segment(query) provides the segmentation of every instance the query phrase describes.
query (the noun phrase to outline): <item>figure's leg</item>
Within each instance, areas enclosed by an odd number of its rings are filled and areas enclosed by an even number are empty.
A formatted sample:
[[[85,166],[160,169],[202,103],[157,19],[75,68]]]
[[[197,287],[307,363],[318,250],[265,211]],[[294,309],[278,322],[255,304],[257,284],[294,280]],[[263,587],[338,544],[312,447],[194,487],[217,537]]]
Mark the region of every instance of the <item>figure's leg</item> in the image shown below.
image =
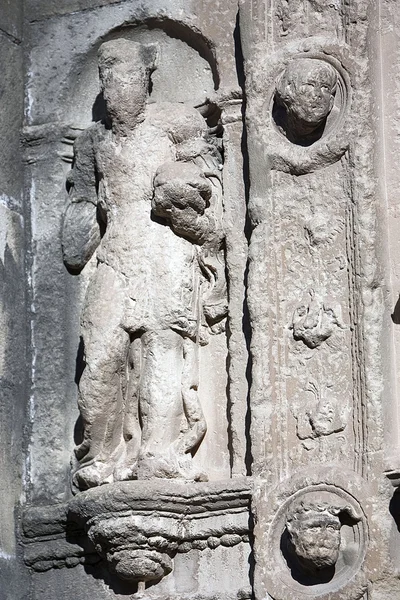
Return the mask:
[[[142,425],[142,440],[143,448],[154,454],[160,453],[177,438],[179,434],[183,415],[180,386],[183,361],[183,339],[179,334],[167,328],[166,330],[147,332],[141,337],[143,358],[139,392],[140,404],[140,414]]]
[[[142,337],[145,357],[140,386],[140,413],[142,424],[142,445],[138,467],[138,478],[163,477],[171,477],[206,480],[205,475],[192,469],[190,451],[200,442],[206,431],[206,424],[197,394],[198,380],[198,365],[196,345],[188,339],[183,338],[171,329],[147,334]]]
[[[138,478],[163,477],[179,477],[179,466],[176,454],[170,453],[174,443],[179,437],[184,419],[181,391],[181,376],[183,365],[183,338],[171,329],[147,332],[142,337],[143,364],[139,390],[139,406],[142,429],[142,443],[138,467]]]
[[[142,432],[141,432],[139,412],[139,385],[142,365],[141,348],[141,341],[140,337],[136,337],[130,344],[128,364],[128,381],[127,386],[123,430],[123,434],[126,450],[124,455],[114,471],[114,479],[118,481],[132,479],[136,477],[137,465],[138,457],[140,449]]]
[[[106,481],[112,474],[116,458],[116,452],[123,442],[122,436],[127,353],[129,344],[129,335],[122,329],[121,324],[124,310],[125,292],[123,279],[106,265],[100,265],[89,287],[82,319],[82,335],[84,343],[85,367],[79,383],[79,406],[84,426],[84,441],[77,449],[76,454],[82,466],[75,475],[74,484],[81,489],[98,485]]]
[[[198,395],[199,371],[198,345],[188,338],[184,339],[184,361],[182,373],[182,396],[184,409],[188,424],[188,428],[179,438],[178,445],[180,453],[187,453],[194,449],[201,441],[207,431],[207,426]]]

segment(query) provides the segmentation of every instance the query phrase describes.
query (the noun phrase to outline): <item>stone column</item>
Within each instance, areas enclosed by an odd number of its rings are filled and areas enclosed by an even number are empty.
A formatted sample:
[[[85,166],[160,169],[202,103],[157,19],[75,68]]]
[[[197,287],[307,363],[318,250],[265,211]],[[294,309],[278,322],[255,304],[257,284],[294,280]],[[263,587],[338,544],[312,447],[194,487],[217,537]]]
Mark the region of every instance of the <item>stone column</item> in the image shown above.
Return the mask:
[[[251,439],[257,490],[253,500],[255,518],[256,596],[283,600],[308,597],[331,598],[367,598],[369,582],[374,578],[373,564],[380,564],[373,544],[368,544],[368,530],[377,526],[383,470],[384,408],[381,328],[384,309],[382,276],[377,226],[378,190],[374,169],[373,67],[368,58],[370,8],[365,2],[337,5],[317,2],[255,2],[241,2],[242,42],[245,62],[250,183],[249,213],[252,225],[248,296],[252,336]],[[347,504],[352,507],[348,519],[343,512]],[[345,558],[350,545],[353,559]]]

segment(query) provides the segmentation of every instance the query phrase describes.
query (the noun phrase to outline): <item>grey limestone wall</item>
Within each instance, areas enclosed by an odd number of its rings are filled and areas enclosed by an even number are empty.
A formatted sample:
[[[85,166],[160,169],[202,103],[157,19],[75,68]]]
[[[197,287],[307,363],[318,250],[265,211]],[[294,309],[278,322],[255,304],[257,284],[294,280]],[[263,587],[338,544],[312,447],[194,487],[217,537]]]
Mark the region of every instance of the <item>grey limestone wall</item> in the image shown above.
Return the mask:
[[[26,263],[27,259],[25,234],[26,214],[24,210],[24,183],[20,139],[23,114],[23,85],[22,2],[5,0],[0,7],[0,95],[1,101],[0,124],[0,368],[0,503],[2,516],[0,526],[0,596],[5,599],[24,598],[28,579],[26,571],[22,564],[16,535],[20,502],[24,502],[25,452],[25,435],[30,370],[27,349],[29,338],[29,328],[26,307]]]

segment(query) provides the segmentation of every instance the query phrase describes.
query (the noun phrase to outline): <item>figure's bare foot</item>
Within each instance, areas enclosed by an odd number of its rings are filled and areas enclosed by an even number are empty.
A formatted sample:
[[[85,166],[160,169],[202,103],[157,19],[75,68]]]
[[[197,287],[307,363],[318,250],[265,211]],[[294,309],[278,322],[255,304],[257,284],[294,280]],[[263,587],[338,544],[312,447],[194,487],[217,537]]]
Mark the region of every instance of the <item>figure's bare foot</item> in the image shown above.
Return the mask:
[[[73,476],[72,481],[73,486],[77,491],[81,491],[107,483],[112,483],[113,479],[113,475],[114,465],[109,462],[105,463],[98,461],[94,461],[91,465],[81,467]]]
[[[113,476],[114,476],[114,481],[124,481],[137,479],[137,470],[138,456],[140,448],[138,443],[134,440],[130,440],[129,442],[125,442],[122,449],[118,454],[118,458],[115,464]]]
[[[76,457],[78,461],[80,460],[86,455],[90,448],[90,441],[86,439],[84,439],[81,444],[75,447],[74,452]]]
[[[207,481],[208,477],[205,473],[193,467],[192,462],[191,454],[178,455],[171,446],[163,454],[157,455],[150,453],[143,453],[138,461],[137,468],[137,479],[144,479],[161,478],[174,479],[174,478],[194,481]]]
[[[96,459],[87,464],[82,465],[73,475],[72,484],[73,489],[77,491],[81,491],[104,484],[109,483],[136,478],[137,448],[134,453],[132,448],[127,447],[125,441],[121,441],[111,454],[99,454]]]
[[[131,465],[125,464],[117,465],[114,470],[113,477],[114,481],[125,481],[137,479],[137,461]]]

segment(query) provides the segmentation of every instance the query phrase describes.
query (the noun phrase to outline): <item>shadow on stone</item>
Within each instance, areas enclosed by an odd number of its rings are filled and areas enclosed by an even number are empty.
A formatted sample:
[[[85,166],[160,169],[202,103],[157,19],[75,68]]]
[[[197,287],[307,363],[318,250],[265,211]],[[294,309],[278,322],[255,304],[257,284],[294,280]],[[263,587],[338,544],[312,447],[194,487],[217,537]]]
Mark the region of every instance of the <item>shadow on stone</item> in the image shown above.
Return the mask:
[[[397,325],[400,324],[400,294],[399,297],[397,301],[392,314],[391,315],[392,322]]]
[[[94,103],[92,107],[92,122],[101,122],[106,124],[107,120],[107,115],[105,99],[104,100],[103,92],[100,92],[97,96]]]
[[[335,566],[321,569],[316,569],[312,571],[311,569],[305,569],[296,555],[295,550],[290,538],[288,531],[285,528],[285,530],[281,537],[280,548],[282,553],[291,572],[293,579],[302,585],[309,586],[319,585],[329,583],[333,578],[335,574]]]
[[[398,531],[400,532],[400,491],[396,490],[390,502],[389,507],[389,511],[395,522]]]

